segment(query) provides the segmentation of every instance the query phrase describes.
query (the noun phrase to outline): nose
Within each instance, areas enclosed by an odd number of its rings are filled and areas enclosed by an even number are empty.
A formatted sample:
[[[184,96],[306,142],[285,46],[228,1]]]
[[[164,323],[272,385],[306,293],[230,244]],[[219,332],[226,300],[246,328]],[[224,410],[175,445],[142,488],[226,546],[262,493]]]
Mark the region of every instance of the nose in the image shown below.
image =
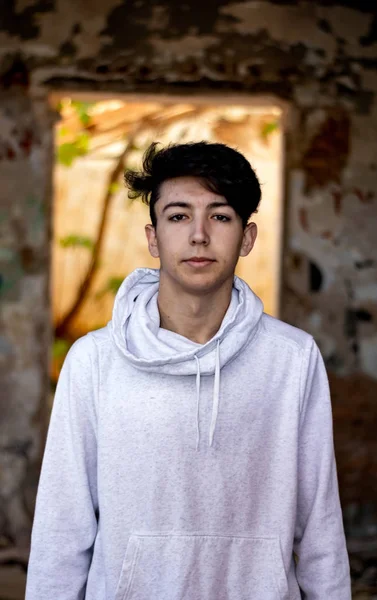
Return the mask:
[[[209,236],[205,220],[206,219],[198,218],[197,219],[193,219],[192,224],[192,228],[190,234],[190,241],[191,245],[202,245],[207,246],[209,243]]]

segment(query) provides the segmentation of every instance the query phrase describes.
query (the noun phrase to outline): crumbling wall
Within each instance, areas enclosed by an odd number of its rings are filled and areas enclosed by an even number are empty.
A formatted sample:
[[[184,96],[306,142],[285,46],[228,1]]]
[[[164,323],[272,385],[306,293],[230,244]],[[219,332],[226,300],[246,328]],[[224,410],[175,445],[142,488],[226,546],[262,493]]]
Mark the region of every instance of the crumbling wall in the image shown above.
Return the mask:
[[[0,140],[2,212],[2,267],[6,282],[2,297],[3,332],[0,345],[3,376],[2,390],[1,493],[4,497],[8,482],[16,478],[14,507],[20,506],[20,490],[32,489],[41,442],[38,410],[45,411],[48,306],[47,291],[51,147],[51,122],[44,93],[55,90],[119,93],[213,94],[214,99],[233,92],[245,97],[276,97],[286,105],[286,229],[282,292],[282,317],[314,334],[319,343],[332,376],[337,447],[343,502],[377,501],[376,482],[361,489],[354,471],[360,467],[354,457],[358,455],[371,479],[376,479],[374,448],[360,425],[359,413],[376,414],[377,364],[377,280],[375,223],[377,200],[377,22],[371,3],[353,0],[312,2],[207,0],[204,8],[201,2],[133,1],[9,0],[2,9],[0,28],[0,69],[3,91],[0,98]],[[0,518],[7,523],[14,509],[1,503]],[[374,390],[363,405],[360,401],[361,389]],[[9,455],[22,466],[9,473]],[[343,384],[351,376],[352,386]]]
[[[50,215],[52,152],[51,120],[46,112],[46,102],[35,102],[19,88],[0,92],[0,287],[1,299],[0,320],[1,326],[0,345],[0,537],[17,547],[16,555],[6,547],[0,556],[22,558],[28,545],[31,519],[43,438],[47,424],[46,404],[49,333],[50,329],[48,281],[50,246]]]

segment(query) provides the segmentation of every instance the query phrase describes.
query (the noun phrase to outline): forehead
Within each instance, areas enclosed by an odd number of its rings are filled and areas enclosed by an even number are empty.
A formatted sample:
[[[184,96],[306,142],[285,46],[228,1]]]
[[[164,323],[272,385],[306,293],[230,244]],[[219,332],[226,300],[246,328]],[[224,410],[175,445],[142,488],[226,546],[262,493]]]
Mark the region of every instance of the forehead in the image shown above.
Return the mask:
[[[157,203],[161,208],[169,202],[175,201],[205,204],[209,204],[215,202],[223,202],[227,204],[227,202],[225,198],[206,188],[203,180],[193,177],[179,177],[177,178],[167,180],[161,184],[159,191],[159,199]]]

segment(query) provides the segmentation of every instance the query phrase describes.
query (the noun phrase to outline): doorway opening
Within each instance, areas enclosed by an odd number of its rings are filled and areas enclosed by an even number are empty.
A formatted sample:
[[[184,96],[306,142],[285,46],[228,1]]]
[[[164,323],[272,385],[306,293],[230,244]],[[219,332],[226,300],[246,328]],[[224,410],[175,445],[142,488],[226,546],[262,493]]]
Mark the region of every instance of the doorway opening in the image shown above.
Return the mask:
[[[52,309],[55,334],[52,367],[52,381],[56,381],[65,355],[73,341],[91,330],[104,326],[110,320],[115,295],[123,279],[137,267],[158,267],[158,262],[149,255],[144,234],[144,226],[149,220],[148,208],[139,201],[130,201],[122,181],[125,168],[140,168],[142,154],[153,140],[163,144],[205,140],[225,143],[242,151],[255,169],[262,186],[262,200],[258,213],[252,217],[259,229],[257,242],[251,254],[240,260],[236,271],[262,299],[267,313],[278,317],[279,311],[282,232],[283,110],[278,104],[263,101],[246,104],[244,99],[227,97],[221,99],[152,97],[97,98],[67,95],[50,99],[61,115],[55,130],[56,160],[54,176],[54,191],[52,267]]]

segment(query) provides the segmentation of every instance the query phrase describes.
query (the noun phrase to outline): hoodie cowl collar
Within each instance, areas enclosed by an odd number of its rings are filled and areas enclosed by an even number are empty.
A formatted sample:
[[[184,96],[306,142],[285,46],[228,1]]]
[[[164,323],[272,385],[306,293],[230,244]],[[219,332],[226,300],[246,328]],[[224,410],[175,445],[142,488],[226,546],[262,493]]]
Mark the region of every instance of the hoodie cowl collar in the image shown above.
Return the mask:
[[[263,305],[261,301],[240,278],[235,276],[231,302],[220,328],[214,337],[202,346],[177,334],[160,329],[160,320],[157,303],[160,270],[147,268],[134,270],[124,281],[119,289],[115,300],[112,320],[109,324],[114,342],[122,353],[136,368],[173,375],[194,375],[197,371],[195,357],[200,360],[201,375],[215,374],[216,348],[220,344],[220,369],[235,358],[256,334],[263,311]]]

